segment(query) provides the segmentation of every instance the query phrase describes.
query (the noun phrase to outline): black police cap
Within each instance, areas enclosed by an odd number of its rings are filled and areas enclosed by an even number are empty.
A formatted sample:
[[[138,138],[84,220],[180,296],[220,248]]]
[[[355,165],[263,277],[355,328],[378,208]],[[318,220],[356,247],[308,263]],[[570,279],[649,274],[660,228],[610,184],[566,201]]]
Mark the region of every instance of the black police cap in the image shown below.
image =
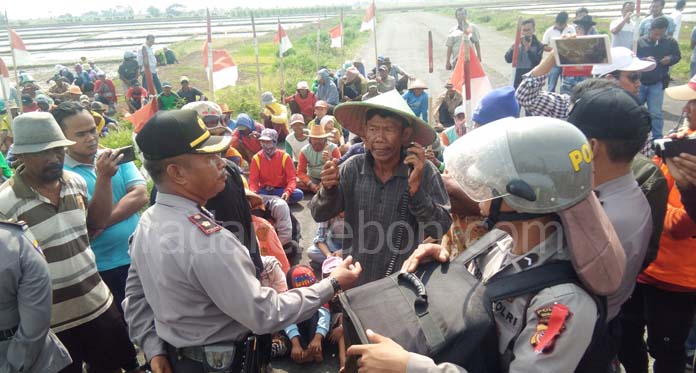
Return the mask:
[[[637,99],[625,90],[615,87],[591,90],[584,93],[577,99],[567,120],[578,128],[589,138],[594,138],[602,140],[629,140],[645,138],[651,129],[651,120],[648,111],[638,103]]]
[[[203,154],[212,154],[219,153],[227,149],[232,139],[231,136],[212,136],[195,110],[171,110],[157,112],[143,127],[136,137],[136,141],[144,155],[145,159],[152,160],[160,160],[188,153]]]

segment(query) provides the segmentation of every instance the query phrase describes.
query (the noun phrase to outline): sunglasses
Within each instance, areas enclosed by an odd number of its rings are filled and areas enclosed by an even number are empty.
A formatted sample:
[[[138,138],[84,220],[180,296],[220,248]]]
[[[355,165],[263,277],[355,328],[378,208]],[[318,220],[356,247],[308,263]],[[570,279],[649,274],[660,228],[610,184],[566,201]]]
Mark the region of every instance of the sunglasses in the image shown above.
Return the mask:
[[[641,76],[641,73],[639,72],[633,72],[627,75],[627,79],[633,83],[634,83],[640,80]]]
[[[204,123],[207,127],[214,127],[220,124],[220,116],[216,115],[207,115],[202,118],[202,119]]]

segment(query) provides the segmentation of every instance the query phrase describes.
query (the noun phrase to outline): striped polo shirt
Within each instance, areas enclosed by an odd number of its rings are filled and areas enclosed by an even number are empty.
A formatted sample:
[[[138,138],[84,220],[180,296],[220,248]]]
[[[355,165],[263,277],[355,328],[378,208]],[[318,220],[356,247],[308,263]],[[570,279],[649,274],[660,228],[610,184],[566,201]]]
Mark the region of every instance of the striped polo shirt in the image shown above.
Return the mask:
[[[51,328],[57,333],[83,324],[96,318],[109,308],[112,302],[112,294],[97,272],[95,257],[90,247],[86,223],[86,209],[87,191],[85,182],[78,174],[63,170],[59,205],[55,206],[47,198],[33,190],[22,178],[23,166],[20,166],[14,176],[0,187],[0,214],[10,218],[25,221],[44,252],[52,281],[53,297]]]

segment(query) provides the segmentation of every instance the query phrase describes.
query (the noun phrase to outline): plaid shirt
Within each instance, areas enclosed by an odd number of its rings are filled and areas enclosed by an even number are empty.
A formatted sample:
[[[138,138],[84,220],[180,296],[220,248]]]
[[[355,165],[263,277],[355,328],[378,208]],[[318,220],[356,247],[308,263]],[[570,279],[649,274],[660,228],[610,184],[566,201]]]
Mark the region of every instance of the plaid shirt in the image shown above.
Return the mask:
[[[450,229],[451,221],[449,199],[440,174],[430,162],[425,163],[420,187],[413,197],[408,198],[406,223],[410,232],[405,234],[403,246],[395,249],[395,234],[397,226],[403,226],[404,221],[400,219],[398,210],[408,186],[409,171],[408,166],[400,162],[390,179],[383,183],[375,174],[373,169],[374,159],[368,152],[353,157],[341,165],[339,186],[329,189],[322,188],[313,198],[310,207],[313,218],[318,222],[327,221],[345,211],[345,224],[342,245],[344,258],[350,255],[362,265],[363,271],[358,281],[358,286],[384,277],[392,257],[392,253],[399,249],[393,269],[398,272],[403,263],[423,240],[427,236],[439,239]]]
[[[526,74],[516,91],[516,97],[519,103],[525,110],[527,116],[541,116],[567,120],[570,112],[570,96],[566,94],[560,94],[553,92],[543,91],[542,88],[546,85],[546,81],[548,74],[536,77]],[[640,152],[647,157],[651,157],[652,134],[649,134],[646,144]]]
[[[516,97],[519,103],[525,110],[527,116],[542,116],[556,118],[566,120],[569,114],[570,100],[570,96],[565,94],[560,94],[553,92],[543,91],[542,89],[546,84],[547,75],[543,75],[537,77],[526,74],[516,91]]]

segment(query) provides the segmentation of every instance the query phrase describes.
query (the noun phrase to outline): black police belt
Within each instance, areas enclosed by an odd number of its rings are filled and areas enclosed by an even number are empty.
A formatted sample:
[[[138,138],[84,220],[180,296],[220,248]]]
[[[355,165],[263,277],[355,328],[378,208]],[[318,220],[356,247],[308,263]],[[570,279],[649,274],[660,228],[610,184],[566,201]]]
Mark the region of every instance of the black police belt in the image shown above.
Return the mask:
[[[252,335],[239,342],[223,342],[210,345],[178,348],[176,349],[177,359],[185,358],[201,364],[205,367],[207,372],[252,372],[255,364],[251,361],[246,360],[255,360],[256,336]]]
[[[0,341],[7,341],[13,338],[18,329],[18,325],[11,328],[3,330],[0,330]]]

